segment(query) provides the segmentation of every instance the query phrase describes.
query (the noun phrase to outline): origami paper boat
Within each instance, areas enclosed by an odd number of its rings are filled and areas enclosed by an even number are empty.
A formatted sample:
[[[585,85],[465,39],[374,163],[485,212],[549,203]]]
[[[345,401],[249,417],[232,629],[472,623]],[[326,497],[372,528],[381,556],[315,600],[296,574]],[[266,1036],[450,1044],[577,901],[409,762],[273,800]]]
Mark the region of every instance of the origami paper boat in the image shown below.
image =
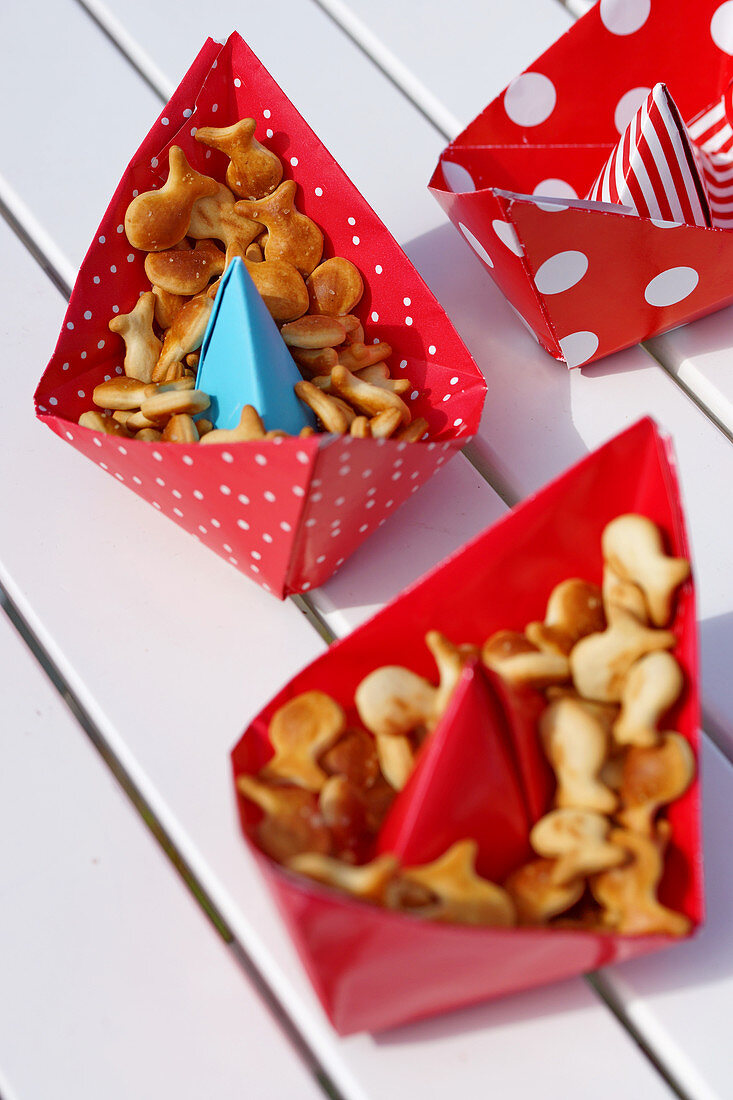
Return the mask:
[[[689,556],[671,447],[647,418],[610,441],[462,548],[291,680],[250,725],[231,754],[234,776],[256,773],[271,756],[267,733],[270,717],[287,700],[311,688],[328,692],[346,709],[349,722],[359,722],[352,703],[358,682],[379,664],[402,664],[431,679],[436,675],[423,635],[434,628],[456,641],[480,642],[501,627],[522,630],[528,621],[543,617],[548,593],[561,580],[574,575],[600,583],[602,570],[600,532],[613,517],[631,511],[646,515],[664,530],[671,554]],[[268,859],[252,845],[325,1011],[340,1032],[383,1029],[442,1011],[549,982],[666,947],[673,941],[662,935],[632,937],[604,932],[538,928],[485,928],[433,923],[359,902],[292,874]],[[503,875],[508,864],[524,859],[529,826],[548,810],[553,789],[536,737],[537,710],[520,702],[513,709],[472,672],[457,688],[442,722],[424,748],[409,782],[394,802],[378,846],[417,859],[431,859],[442,846],[473,830],[480,843],[482,866]],[[660,900],[700,924],[703,914],[698,782],[668,809],[673,838],[660,891]],[[674,653],[685,673],[686,690],[667,720],[697,750],[699,711],[697,648],[693,586],[688,581],[678,593],[673,629],[679,640]],[[257,812],[244,798],[238,800],[244,836],[252,837]]]
[[[467,442],[477,429],[486,390],[485,382],[445,314],[396,242],[242,39],[233,33],[223,46],[209,39],[126,169],[80,269],[56,348],[35,393],[37,415],[56,433],[252,579],[281,597],[320,585],[406,499]],[[148,284],[144,270],[144,253],[131,249],[124,233],[124,215],[135,192],[159,186],[166,179],[168,148],[177,143],[195,169],[223,180],[228,160],[193,139],[197,126],[225,126],[245,116],[257,119],[257,137],[281,157],[286,177],[296,178],[300,208],[323,229],[327,253],[350,258],[363,274],[366,290],[357,310],[371,339],[384,339],[392,345],[394,374],[404,373],[415,385],[408,398],[414,418],[427,418],[431,440],[415,444],[325,435],[211,446],[127,441],[78,426],[79,414],[92,407],[92,388],[106,377],[122,373],[123,344],[107,327],[112,315],[129,311]]]
[[[726,115],[727,91],[733,72],[733,17],[730,6],[717,0],[683,0],[671,6],[660,0],[602,0],[513,82],[443,151],[429,188],[541,345],[569,367],[579,366],[719,309],[733,301],[733,238],[727,233],[733,165],[728,157],[731,118]],[[711,200],[713,228],[644,217],[612,204],[584,200],[640,103],[660,81],[666,84],[692,137]]]

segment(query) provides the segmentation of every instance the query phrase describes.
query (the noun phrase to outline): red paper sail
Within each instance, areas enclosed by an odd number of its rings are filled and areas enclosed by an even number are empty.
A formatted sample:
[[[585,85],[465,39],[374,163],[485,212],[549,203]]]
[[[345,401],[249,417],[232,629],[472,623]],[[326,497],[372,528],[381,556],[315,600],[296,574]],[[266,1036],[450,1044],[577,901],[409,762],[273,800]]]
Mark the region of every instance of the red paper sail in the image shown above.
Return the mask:
[[[454,842],[473,837],[478,843],[477,872],[492,881],[501,881],[510,871],[530,857],[529,832],[534,820],[529,816],[514,755],[511,732],[506,723],[499,699],[479,665],[467,666],[442,719],[430,737],[409,780],[396,799],[380,831],[378,851],[395,853],[404,866],[424,864],[440,857]],[[539,758],[534,767],[544,772],[544,762]],[[535,754],[542,757],[535,737]]]
[[[543,618],[548,594],[562,580],[575,575],[600,584],[602,572],[601,534],[608,521],[625,512],[641,512],[662,528],[671,554],[689,556],[671,448],[650,420],[643,420],[593,453],[438,566],[370,620],[297,675],[253,721],[232,753],[234,775],[257,772],[271,754],[266,731],[273,713],[290,698],[312,688],[328,692],[344,706],[351,721],[359,722],[352,703],[358,682],[379,664],[402,664],[433,680],[436,672],[423,637],[434,628],[456,641],[479,643],[500,628],[523,629],[527,622]],[[634,937],[600,932],[537,928],[497,929],[433,923],[361,903],[291,874],[261,855],[259,860],[326,1012],[340,1032],[382,1029],[455,1007],[534,986],[669,946],[673,941],[662,935]],[[430,858],[431,829],[440,833],[441,843],[465,834],[468,823],[479,830],[483,852],[498,866],[504,856],[523,862],[524,821],[537,819],[549,808],[553,790],[527,720],[532,704],[525,700],[497,715],[497,694],[478,729],[464,721],[477,699],[470,676],[437,733],[437,743],[427,742],[413,776],[395,802],[387,839],[415,858]],[[672,831],[660,900],[690,917],[695,927],[702,921],[702,863],[699,824],[699,786],[697,782],[668,810]],[[693,585],[687,581],[678,594],[672,628],[679,639],[674,653],[684,671],[687,689],[667,720],[697,751],[699,711],[697,647]],[[490,813],[479,810],[481,793],[497,798],[503,800],[494,820],[493,855],[485,828]],[[238,804],[245,836],[252,832],[251,807],[241,798]]]
[[[224,46],[208,40],[124,173],[79,272],[58,343],[36,392],[36,413],[55,432],[251,578],[280,596],[318,586],[477,431],[486,389],[484,380],[445,314],[394,239],[241,38],[233,33]],[[409,377],[415,388],[407,397],[414,416],[428,419],[431,441],[413,444],[327,435],[212,446],[126,441],[77,426],[78,416],[92,406],[92,390],[102,379],[122,373],[123,342],[108,330],[109,318],[132,309],[141,290],[149,289],[143,266],[145,254],[131,248],[124,233],[124,214],[135,193],[160,186],[167,176],[168,148],[179,145],[194,168],[223,180],[228,159],[193,140],[197,126],[226,126],[244,116],[257,119],[257,138],[281,156],[286,177],[297,180],[299,208],[324,230],[325,256],[342,255],[352,260],[363,273],[366,290],[357,310],[371,339],[390,342],[394,375]]]
[[[729,8],[717,0],[680,0],[679,4],[612,2],[597,4],[525,72],[519,75],[443,152],[429,188],[543,347],[570,367],[579,366],[719,309],[733,301],[733,238],[713,227],[674,224],[605,203],[596,203],[577,198],[588,194],[640,104],[660,80],[665,82],[695,143],[721,116],[721,102],[733,74]],[[733,164],[713,150],[700,160],[712,206],[713,226],[729,226],[715,206],[733,181]],[[610,284],[615,308],[606,308]],[[707,118],[699,133],[693,120]]]

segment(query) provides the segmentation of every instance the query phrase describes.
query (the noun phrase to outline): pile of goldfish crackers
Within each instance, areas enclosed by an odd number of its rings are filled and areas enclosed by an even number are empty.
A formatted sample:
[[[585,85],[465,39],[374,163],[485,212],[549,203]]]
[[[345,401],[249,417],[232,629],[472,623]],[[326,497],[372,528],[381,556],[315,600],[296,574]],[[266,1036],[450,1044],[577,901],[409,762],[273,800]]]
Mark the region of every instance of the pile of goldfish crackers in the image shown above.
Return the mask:
[[[124,225],[130,245],[147,253],[144,267],[152,289],[141,293],[132,311],[112,317],[108,327],[125,341],[124,376],[104,380],[92,393],[97,410],[84,412],[78,421],[82,426],[142,441],[229,443],[286,435],[276,427],[266,430],[258,411],[248,404],[236,429],[215,428],[202,414],[210,407],[210,396],[195,388],[199,354],[222,274],[235,256],[242,259],[303,377],[295,386],[296,395],[314,412],[323,431],[365,438],[396,438],[410,443],[427,437],[428,425],[423,418],[414,420],[401,395],[413,388],[409,378],[392,379],[387,361],[393,349],[385,342],[366,344],[363,326],[353,312],[365,290],[360,272],[351,261],[339,255],[323,260],[324,238],[318,226],[296,208],[297,183],[283,179],[281,158],[255,140],[255,121],[247,117],[229,127],[199,127],[195,140],[229,157],[225,183],[193,170],[179,146],[170,146],[168,178],[161,188],[136,195],[127,208]],[[304,427],[300,435],[313,435],[314,428]]]
[[[483,642],[455,644],[434,630],[425,639],[439,670],[437,686],[401,665],[375,668],[357,686],[354,702],[361,724],[349,726],[344,708],[326,693],[314,689],[289,700],[274,713],[268,730],[273,755],[257,775],[239,775],[238,790],[260,812],[251,834],[264,853],[294,872],[365,901],[430,920],[505,927],[518,925],[590,929],[632,935],[685,935],[691,926],[687,917],[661,904],[657,895],[672,830],[665,809],[685,792],[695,776],[695,759],[687,740],[663,723],[685,689],[685,677],[672,652],[678,640],[673,630],[675,593],[690,574],[688,561],[666,555],[662,531],[644,515],[624,514],[609,522],[602,533],[603,587],[579,578],[568,578],[550,591],[544,621],[528,622],[523,633],[502,629]],[[441,720],[467,661],[478,659],[502,679],[508,688],[536,689],[544,700],[537,735],[556,779],[552,806],[533,824],[529,840],[536,857],[513,869],[502,883],[491,882],[476,873],[477,839],[466,835],[429,864],[404,867],[389,851],[377,855],[379,831],[395,798],[408,782],[418,754]]]

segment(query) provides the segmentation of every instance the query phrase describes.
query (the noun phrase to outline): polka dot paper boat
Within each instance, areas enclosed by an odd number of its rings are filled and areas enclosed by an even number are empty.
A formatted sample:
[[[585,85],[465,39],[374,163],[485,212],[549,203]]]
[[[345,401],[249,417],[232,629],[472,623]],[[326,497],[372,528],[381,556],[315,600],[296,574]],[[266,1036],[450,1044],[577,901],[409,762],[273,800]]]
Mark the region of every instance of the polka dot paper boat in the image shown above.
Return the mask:
[[[569,367],[579,366],[717,310],[733,301],[733,236],[729,231],[732,209],[725,193],[733,181],[731,82],[733,75],[733,4],[716,0],[682,0],[672,5],[660,0],[601,0],[544,54],[514,81],[445,149],[429,184],[432,192],[542,347]],[[587,199],[604,165],[609,161],[634,114],[659,82],[664,82],[688,131],[698,169],[709,195],[713,226],[686,224],[664,207],[658,216],[641,216],[621,205]]]
[[[435,683],[437,667],[423,640],[428,631],[438,630],[453,642],[480,645],[498,629],[523,630],[527,622],[544,618],[548,594],[560,581],[576,576],[600,585],[603,569],[600,534],[611,520],[630,511],[646,516],[663,530],[668,554],[689,556],[671,446],[648,418],[618,435],[472,540],[293,678],[250,724],[231,754],[235,780],[256,775],[274,755],[267,732],[274,712],[304,691],[326,692],[344,708],[349,731],[362,725],[353,702],[357,685],[377,666],[400,664]],[[680,940],[659,931],[633,935],[579,926],[484,927],[434,921],[372,905],[295,874],[270,859],[257,845],[262,812],[241,793],[238,802],[242,827],[275,898],[323,1007],[339,1033],[377,1030],[554,981],[671,946]],[[496,676],[470,664],[455,688],[441,720],[418,753],[413,771],[393,802],[376,840],[376,851],[401,854],[405,866],[419,866],[440,856],[454,842],[474,838],[478,843],[476,867],[497,882],[528,858],[530,827],[551,808],[556,786],[539,743],[537,720],[546,702],[534,691],[513,692]],[[667,810],[671,833],[658,900],[689,919],[689,933],[703,922],[703,899],[698,780]],[[671,628],[677,637],[674,655],[684,671],[686,687],[659,728],[677,730],[697,753],[699,716],[697,643],[693,583],[688,579],[678,591]]]
[[[444,313],[391,235],[238,34],[232,34],[224,46],[209,39],[127,167],[81,267],[54,354],[36,390],[36,414],[56,433],[244,573],[280,597],[322,584],[373,531],[470,439],[477,428],[486,391],[484,379]],[[106,377],[122,373],[123,341],[107,329],[110,317],[131,310],[141,292],[151,286],[144,273],[144,253],[131,248],[124,232],[125,212],[135,193],[161,186],[167,175],[169,146],[179,144],[193,168],[223,180],[228,160],[193,139],[197,126],[225,126],[245,116],[257,119],[257,137],[281,157],[286,177],[296,179],[299,208],[315,220],[325,234],[324,256],[341,255],[351,260],[361,271],[366,289],[356,311],[365,324],[367,341],[385,340],[392,345],[392,372],[409,378],[415,387],[406,397],[414,419],[425,417],[429,426],[429,439],[418,443],[321,435],[213,445],[149,442],[123,439],[78,426],[78,417],[92,406],[92,389]]]

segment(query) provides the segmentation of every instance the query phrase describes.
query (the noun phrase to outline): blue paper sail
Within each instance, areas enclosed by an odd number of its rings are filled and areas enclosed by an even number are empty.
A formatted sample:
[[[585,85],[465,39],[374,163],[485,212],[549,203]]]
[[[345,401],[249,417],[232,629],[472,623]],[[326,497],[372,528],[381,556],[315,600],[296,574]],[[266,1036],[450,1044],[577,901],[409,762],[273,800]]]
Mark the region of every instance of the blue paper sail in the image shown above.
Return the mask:
[[[316,422],[312,413],[295,395],[293,386],[301,380],[301,376],[268,310],[242,260],[236,257],[229,265],[222,278],[202,344],[195,386],[210,395],[211,404],[205,415],[218,429],[237,427],[243,406],[251,405],[258,411],[266,430],[279,429],[297,435],[304,426],[314,427]]]

